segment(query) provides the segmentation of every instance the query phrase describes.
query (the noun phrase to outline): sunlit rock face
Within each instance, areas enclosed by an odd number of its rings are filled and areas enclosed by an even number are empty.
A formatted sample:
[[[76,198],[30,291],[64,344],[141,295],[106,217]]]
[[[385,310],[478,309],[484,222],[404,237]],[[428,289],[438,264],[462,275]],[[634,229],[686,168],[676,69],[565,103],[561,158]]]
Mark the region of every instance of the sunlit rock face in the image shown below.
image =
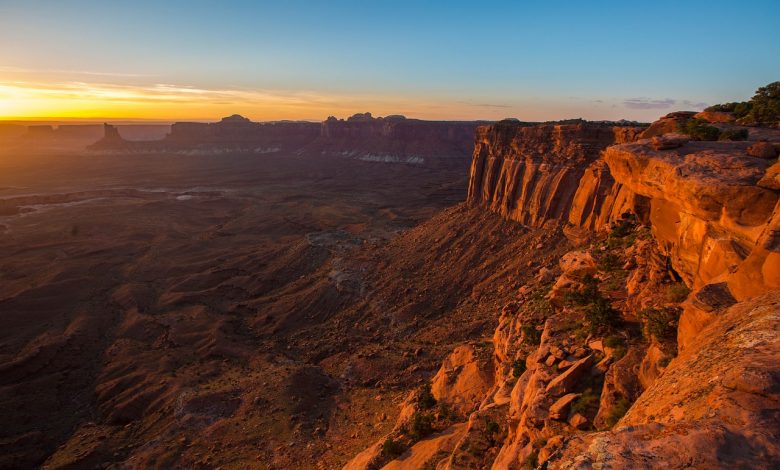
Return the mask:
[[[777,257],[777,215],[778,191],[758,185],[770,166],[767,160],[750,156],[746,152],[749,143],[714,143],[690,142],[674,150],[657,151],[645,140],[636,143],[614,146],[606,150],[604,157],[616,182],[634,193],[649,199],[649,221],[658,244],[669,257],[674,268],[690,286],[697,288],[713,282],[726,281],[735,297],[740,300],[780,286],[780,280],[772,268],[780,261]]]
[[[685,112],[668,114],[643,131],[637,128],[588,123],[534,125],[508,121],[478,129],[470,176],[468,202],[471,211],[496,213],[525,225],[532,234],[564,233],[577,249],[544,262],[544,243],[534,244],[538,258],[524,264],[535,273],[510,302],[496,308],[498,323],[493,334],[493,380],[478,380],[472,349],[457,346],[430,383],[435,398],[465,415],[456,425],[425,409],[415,411],[438,425],[432,438],[420,441],[401,424],[389,436],[409,448],[396,458],[381,453],[382,440],[370,449],[387,468],[492,469],[546,468],[775,468],[780,451],[777,427],[780,347],[777,336],[780,301],[780,190],[776,158],[780,132],[750,129],[750,142],[697,142],[677,133],[678,123],[694,114]],[[728,125],[727,121],[712,115],[711,122]],[[496,279],[496,290],[507,287]],[[525,255],[518,250],[508,259]]]
[[[777,332],[780,309],[780,291],[776,291],[733,306],[724,312],[719,319],[703,331],[683,354],[675,360],[658,380],[644,392],[612,431],[572,436],[549,462],[547,468],[641,468],[775,468],[780,454],[777,422],[780,376],[776,370],[780,348]]]
[[[598,123],[579,122],[574,124],[548,124],[536,126],[504,121],[493,126],[479,127],[477,134],[469,180],[468,199],[469,204],[483,206],[510,219],[532,226],[540,226],[549,220],[568,220],[581,179],[590,165],[599,158],[601,151],[610,145],[633,140],[639,132],[639,128],[614,126]],[[574,211],[587,222],[594,218],[585,207],[584,201],[578,201]],[[607,184],[595,182],[593,186],[596,192],[603,193]]]

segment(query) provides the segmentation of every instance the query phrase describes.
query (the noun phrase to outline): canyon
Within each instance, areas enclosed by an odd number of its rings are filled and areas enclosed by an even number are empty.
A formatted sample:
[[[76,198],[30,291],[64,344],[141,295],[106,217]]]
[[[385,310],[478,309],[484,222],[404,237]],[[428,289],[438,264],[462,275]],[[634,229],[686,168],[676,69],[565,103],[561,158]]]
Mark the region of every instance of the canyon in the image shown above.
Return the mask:
[[[693,113],[670,114],[648,128],[585,122],[535,125],[504,121],[478,129],[465,206],[516,221],[532,232],[565,235],[566,254],[539,267],[531,257],[527,264],[536,277],[516,289],[515,298],[495,310],[499,320],[491,337],[457,346],[443,362],[436,376],[406,397],[393,430],[350,461],[344,469],[395,468],[469,469],[578,468],[774,468],[780,458],[778,442],[778,323],[780,278],[777,239],[780,210],[776,180],[780,130],[749,129],[746,142],[697,142],[673,132],[678,127],[667,123],[693,118]],[[714,124],[722,124],[722,116],[699,115]]]
[[[366,114],[317,122],[255,123],[236,115],[215,123],[176,123],[162,140],[128,140],[114,126],[104,125],[103,137],[78,156],[17,158],[0,162],[0,304],[7,327],[0,337],[0,409],[7,424],[0,432],[1,468],[511,469],[530,468],[773,468],[780,457],[778,426],[778,313],[780,309],[780,129],[739,126],[720,115],[696,115],[721,129],[747,129],[747,140],[702,142],[676,132],[694,113],[672,113],[649,126],[623,122],[431,122]]]

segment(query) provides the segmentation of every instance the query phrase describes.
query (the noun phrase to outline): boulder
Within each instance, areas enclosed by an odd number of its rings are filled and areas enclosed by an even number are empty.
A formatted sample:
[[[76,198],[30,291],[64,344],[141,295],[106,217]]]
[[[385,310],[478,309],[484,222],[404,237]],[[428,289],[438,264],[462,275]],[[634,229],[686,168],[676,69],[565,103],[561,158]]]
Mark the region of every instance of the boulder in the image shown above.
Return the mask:
[[[773,165],[767,169],[763,177],[758,181],[757,185],[765,188],[780,191],[780,162]]]
[[[770,160],[776,158],[778,154],[777,148],[772,143],[768,142],[758,142],[748,147],[747,151],[748,155],[753,156],[759,158],[766,159]]]
[[[583,415],[579,413],[575,413],[569,420],[569,424],[574,428],[578,430],[582,430],[586,428],[588,424],[588,419]]]
[[[651,139],[651,145],[656,150],[666,150],[675,149],[681,147],[691,140],[685,135],[673,133],[675,134],[667,134],[656,136]]]
[[[581,394],[573,393],[569,393],[560,398],[550,407],[549,411],[549,415],[551,419],[558,420],[565,420],[567,417],[569,412],[570,406]]]
[[[560,396],[573,390],[581,377],[589,370],[594,356],[591,354],[576,362],[564,372],[552,380],[546,387],[546,392],[553,396]]]
[[[431,390],[435,399],[447,404],[462,413],[468,414],[481,402],[487,392],[493,386],[493,372],[492,363],[489,356],[483,358],[472,345],[463,345],[457,347],[442,363],[441,367],[432,381]]]

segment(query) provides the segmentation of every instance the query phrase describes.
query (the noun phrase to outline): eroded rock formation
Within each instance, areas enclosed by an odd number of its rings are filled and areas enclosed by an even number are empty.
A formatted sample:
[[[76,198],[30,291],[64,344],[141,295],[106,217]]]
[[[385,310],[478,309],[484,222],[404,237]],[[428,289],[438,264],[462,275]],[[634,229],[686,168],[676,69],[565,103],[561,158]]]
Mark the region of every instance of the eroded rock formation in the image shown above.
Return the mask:
[[[485,126],[478,128],[471,169],[467,201],[473,205],[481,205],[510,219],[532,226],[540,226],[549,220],[567,220],[580,180],[590,164],[599,158],[600,152],[609,145],[631,141],[639,134],[640,128],[615,126],[599,123],[551,124],[534,126],[505,121],[493,126]],[[578,216],[589,221],[592,216],[592,210],[581,206]],[[593,189],[598,192],[609,183],[596,181]],[[598,181],[598,169],[594,168],[591,172]]]
[[[442,422],[442,435],[462,434],[458,443],[431,449],[432,443],[404,433],[413,418],[431,414],[420,408],[402,415],[393,437],[412,441],[408,451],[396,457],[382,453],[378,442],[375,464],[408,462],[403,468],[496,468],[773,468],[780,457],[778,411],[780,345],[777,336],[780,305],[780,209],[775,146],[780,134],[766,130],[749,133],[767,142],[697,142],[676,134],[677,123],[694,115],[686,112],[669,114],[645,130],[586,123],[532,126],[509,121],[478,129],[467,202],[544,231],[561,230],[578,249],[549,264],[535,268],[535,280],[519,289],[516,300],[503,307],[492,339],[494,373],[482,386],[492,385],[469,417]],[[456,349],[434,380],[434,385],[463,363],[468,355]],[[457,406],[461,398],[453,387],[435,397],[441,407]],[[429,460],[411,459],[424,448]],[[456,374],[448,383],[461,383]]]

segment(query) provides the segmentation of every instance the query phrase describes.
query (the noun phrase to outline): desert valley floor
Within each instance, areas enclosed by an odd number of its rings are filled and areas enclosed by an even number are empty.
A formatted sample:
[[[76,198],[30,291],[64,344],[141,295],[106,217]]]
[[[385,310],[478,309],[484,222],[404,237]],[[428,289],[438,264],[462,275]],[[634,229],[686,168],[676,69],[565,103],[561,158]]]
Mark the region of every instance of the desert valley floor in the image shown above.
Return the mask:
[[[283,156],[158,157],[75,156],[8,158],[0,170],[0,306],[4,316],[0,337],[0,409],[6,424],[0,431],[0,468],[37,465],[88,468],[119,462],[161,468],[175,462],[191,469],[251,461],[261,466],[310,468],[339,466],[391,428],[406,390],[437,370],[441,358],[458,342],[491,333],[494,316],[477,314],[482,307],[454,308],[475,298],[474,288],[483,279],[474,267],[508,263],[502,255],[513,246],[496,247],[502,235],[523,233],[516,224],[457,206],[438,213],[464,199],[467,169],[374,164],[338,159]],[[438,220],[415,232],[416,225],[435,216]],[[451,318],[446,322],[435,321],[446,311]],[[495,267],[479,273],[504,273]]]

